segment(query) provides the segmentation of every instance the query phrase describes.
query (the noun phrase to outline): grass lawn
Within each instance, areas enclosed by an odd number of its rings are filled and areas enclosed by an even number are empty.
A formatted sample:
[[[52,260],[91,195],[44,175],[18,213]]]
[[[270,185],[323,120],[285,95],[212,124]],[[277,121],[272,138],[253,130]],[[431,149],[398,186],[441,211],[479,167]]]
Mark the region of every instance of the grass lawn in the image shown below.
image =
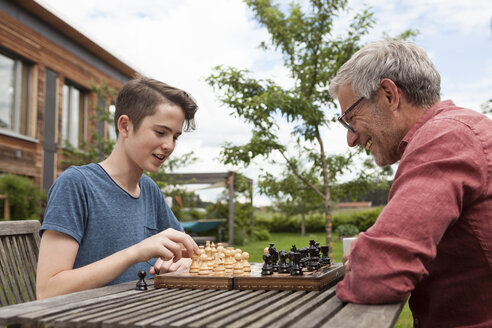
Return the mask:
[[[270,242],[275,243],[275,247],[278,251],[282,250],[290,251],[291,246],[295,244],[297,248],[309,246],[309,240],[313,239],[322,245],[326,245],[325,238],[325,233],[307,233],[303,238],[300,234],[294,233],[272,233],[272,238],[268,241],[262,241],[252,242],[247,245],[241,247],[242,251],[247,251],[250,255],[249,262],[263,262],[262,257],[264,248],[269,246]],[[406,304],[395,326],[397,328],[409,328],[413,327],[413,321],[411,313],[407,304]],[[336,241],[337,235],[333,233],[333,257],[335,262],[341,262],[343,250],[342,241]]]

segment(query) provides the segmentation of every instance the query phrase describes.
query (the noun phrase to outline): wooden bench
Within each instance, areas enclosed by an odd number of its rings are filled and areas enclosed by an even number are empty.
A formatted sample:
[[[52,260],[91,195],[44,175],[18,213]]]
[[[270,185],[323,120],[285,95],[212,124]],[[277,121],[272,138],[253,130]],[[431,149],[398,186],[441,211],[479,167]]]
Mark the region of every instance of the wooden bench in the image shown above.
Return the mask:
[[[0,222],[0,306],[15,304],[31,301],[36,299],[36,272],[40,238],[38,233],[41,225],[39,221],[33,220],[27,220],[25,221],[8,221]]]

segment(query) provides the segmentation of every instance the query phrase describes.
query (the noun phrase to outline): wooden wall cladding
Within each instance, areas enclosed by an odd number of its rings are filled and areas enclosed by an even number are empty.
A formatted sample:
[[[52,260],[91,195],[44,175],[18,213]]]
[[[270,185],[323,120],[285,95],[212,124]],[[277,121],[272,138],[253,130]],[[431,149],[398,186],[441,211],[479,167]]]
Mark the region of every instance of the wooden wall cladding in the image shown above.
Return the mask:
[[[96,68],[73,53],[60,46],[38,32],[28,27],[5,12],[0,11],[0,46],[18,55],[31,65],[31,93],[29,139],[17,138],[11,134],[0,134],[0,172],[11,173],[32,177],[38,184],[42,181],[43,169],[43,128],[45,93],[45,69],[48,68],[58,73],[56,116],[56,128],[55,134],[58,150],[56,156],[56,175],[60,174],[64,168],[61,163],[61,150],[62,144],[60,136],[61,132],[62,98],[62,89],[65,78],[89,90],[92,82],[99,83],[103,82],[117,90],[123,86],[121,82]],[[91,93],[87,98],[87,118],[94,114],[94,108],[97,101],[96,95]],[[89,123],[87,127],[86,136],[90,137],[93,127]]]

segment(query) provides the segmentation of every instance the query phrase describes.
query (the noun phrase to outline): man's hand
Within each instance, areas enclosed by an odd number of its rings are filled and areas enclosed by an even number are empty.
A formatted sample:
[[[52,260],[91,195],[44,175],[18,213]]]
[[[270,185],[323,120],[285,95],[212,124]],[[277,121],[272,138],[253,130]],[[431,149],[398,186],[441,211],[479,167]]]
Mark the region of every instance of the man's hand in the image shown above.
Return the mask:
[[[160,258],[158,258],[154,266],[150,268],[150,273],[151,275],[155,274],[171,272],[188,271],[192,261],[190,258],[182,258],[179,260],[175,262],[174,259],[168,260],[169,261],[164,261]]]
[[[346,248],[342,258],[342,263],[344,264],[346,272],[347,271],[349,270],[349,257],[351,252],[357,241],[358,240],[355,240],[351,242]]]

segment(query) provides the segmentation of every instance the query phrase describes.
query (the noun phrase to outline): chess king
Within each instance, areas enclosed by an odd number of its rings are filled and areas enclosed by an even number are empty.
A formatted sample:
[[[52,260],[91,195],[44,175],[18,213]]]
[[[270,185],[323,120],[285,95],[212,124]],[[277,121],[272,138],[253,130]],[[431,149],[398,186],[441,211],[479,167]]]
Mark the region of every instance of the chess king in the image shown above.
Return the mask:
[[[189,269],[191,262],[190,256],[198,252],[198,247],[191,237],[184,233],[180,224],[166,203],[159,187],[142,172],[157,172],[165,160],[171,155],[182,132],[194,130],[194,116],[198,107],[192,97],[184,91],[150,78],[142,77],[127,82],[118,93],[114,120],[117,139],[113,152],[101,162],[69,168],[58,177],[49,192],[48,201],[41,229],[41,238],[37,272],[36,292],[39,299],[136,279],[136,273],[143,269],[150,274]]]

